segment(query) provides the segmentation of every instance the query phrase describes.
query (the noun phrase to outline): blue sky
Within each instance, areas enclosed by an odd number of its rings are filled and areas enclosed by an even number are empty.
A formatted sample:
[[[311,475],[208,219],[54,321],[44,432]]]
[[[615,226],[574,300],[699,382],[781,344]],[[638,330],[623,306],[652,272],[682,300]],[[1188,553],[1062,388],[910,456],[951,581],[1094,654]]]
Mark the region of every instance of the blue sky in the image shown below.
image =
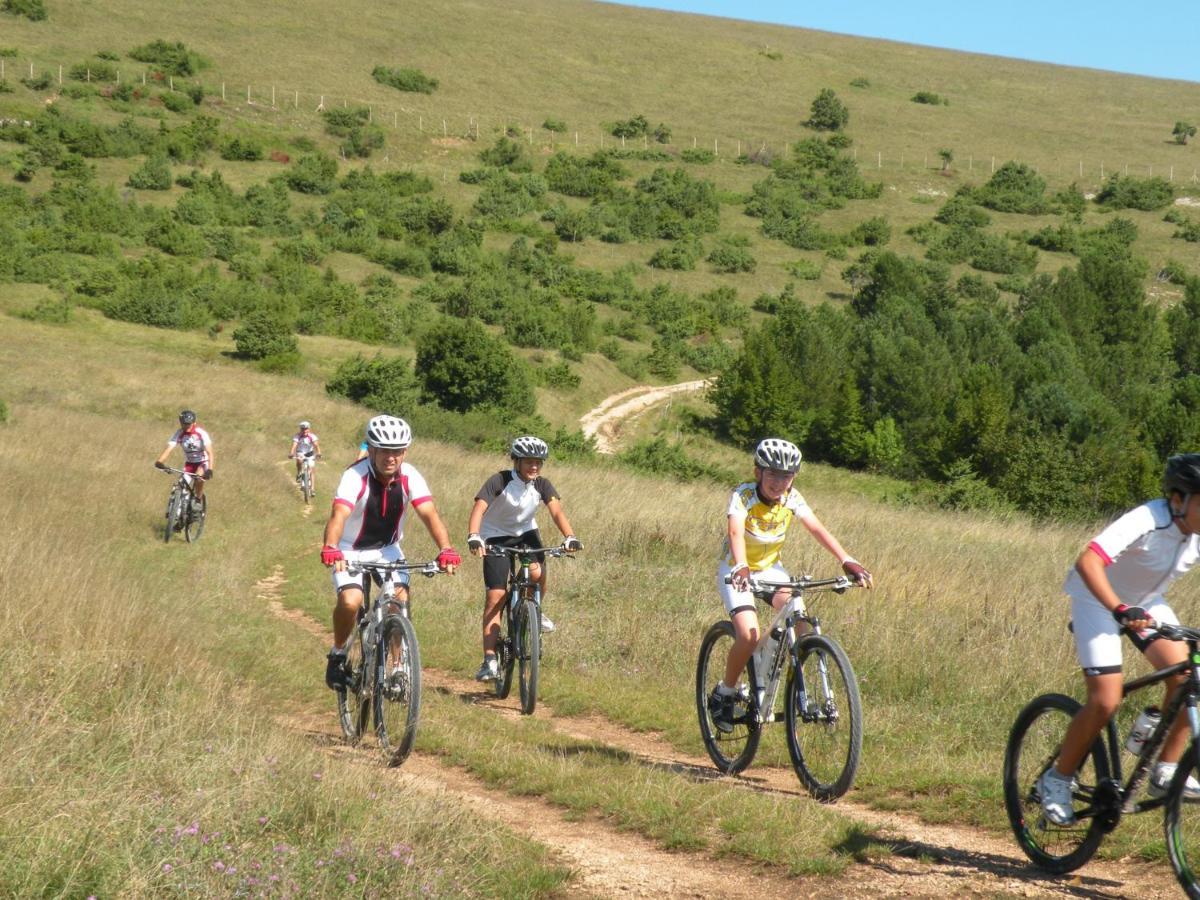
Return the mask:
[[[1150,6],[1104,0],[1082,3],[1066,0],[1015,0],[989,5],[962,0],[928,0],[912,3],[878,0],[824,0],[818,4],[809,0],[751,0],[615,0],[623,4],[797,26],[805,28],[1054,63],[1200,82],[1200,5],[1194,0],[1162,0]]]

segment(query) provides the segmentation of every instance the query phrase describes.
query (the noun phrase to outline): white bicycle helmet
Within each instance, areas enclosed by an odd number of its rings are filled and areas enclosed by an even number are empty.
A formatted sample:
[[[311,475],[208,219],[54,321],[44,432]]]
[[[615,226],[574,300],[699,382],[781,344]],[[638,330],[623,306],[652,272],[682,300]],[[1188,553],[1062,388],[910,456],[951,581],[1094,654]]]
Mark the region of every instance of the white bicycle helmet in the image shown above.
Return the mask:
[[[778,438],[766,438],[759,443],[754,454],[755,462],[759,467],[795,474],[800,468],[802,455],[798,447],[789,441]]]
[[[406,448],[412,443],[412,434],[410,426],[403,419],[388,415],[380,415],[372,418],[367,424],[366,433],[367,442],[370,447],[382,449],[401,450]]]
[[[311,427],[310,423],[307,421],[301,421],[298,426],[300,430],[308,429]]]
[[[514,460],[534,458],[544,460],[548,457],[549,449],[546,442],[535,436],[526,435],[513,439],[510,448],[510,455]]]

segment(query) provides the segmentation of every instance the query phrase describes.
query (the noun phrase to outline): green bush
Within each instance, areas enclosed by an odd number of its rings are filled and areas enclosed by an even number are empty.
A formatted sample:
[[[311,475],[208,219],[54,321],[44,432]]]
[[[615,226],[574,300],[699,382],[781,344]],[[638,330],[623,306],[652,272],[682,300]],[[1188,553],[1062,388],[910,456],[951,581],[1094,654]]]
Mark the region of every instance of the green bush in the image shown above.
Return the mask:
[[[949,100],[942,97],[936,93],[922,90],[913,95],[910,99],[914,103],[930,105],[949,105]]]
[[[158,98],[165,108],[176,113],[182,113],[190,111],[195,105],[190,96],[184,93],[173,91],[164,91],[158,95]]]
[[[0,424],[4,424],[8,422],[10,417],[9,408],[6,402],[2,399],[0,399]]]
[[[714,162],[716,158],[714,151],[703,148],[686,148],[680,152],[680,159],[685,162],[700,164],[708,164]]]
[[[640,114],[627,120],[615,122],[609,126],[609,131],[614,137],[623,138],[633,138],[647,134],[649,130],[649,122]]]
[[[568,363],[563,360],[553,365],[534,370],[537,379],[544,386],[568,390],[575,390],[582,384],[582,377],[571,369]]]
[[[149,43],[134,48],[127,53],[133,59],[151,64],[164,74],[176,76],[188,76],[196,74],[208,65],[208,61],[199,55],[191,51],[181,42],[172,43],[158,39]]]
[[[319,152],[301,155],[292,165],[284,176],[285,181],[290,188],[300,193],[311,194],[330,194],[337,188],[337,161]]]
[[[850,85],[853,87],[862,89],[870,86],[870,82],[868,78],[860,76],[855,78],[850,81]]]
[[[885,246],[891,239],[891,227],[885,217],[875,216],[864,221],[855,226],[847,235],[848,241],[856,245],[875,246]]]
[[[19,16],[23,16],[33,21],[42,21],[47,19],[48,13],[43,0],[4,0],[0,5],[0,11]]]
[[[1160,176],[1155,176],[1144,179],[1114,174],[1110,176],[1095,198],[1097,204],[1112,209],[1130,208],[1145,211],[1153,211],[1169,205],[1174,201],[1175,192],[1170,182]]]
[[[32,308],[20,311],[17,315],[27,320],[53,324],[65,324],[70,321],[72,309],[71,304],[66,298],[56,300],[46,299],[41,300]]]
[[[535,407],[534,398],[526,365],[514,355],[509,347],[494,337],[476,320],[445,319],[425,333],[417,354],[416,365],[425,399],[445,409],[459,412],[488,407],[513,413],[532,413]]]
[[[0,79],[0,94],[5,93],[13,93],[16,89],[5,79]]]
[[[1046,183],[1032,168],[1022,163],[1008,161],[995,171],[987,183],[976,191],[975,196],[977,201],[984,206],[1000,212],[1010,212],[1037,215],[1048,211],[1045,196]]]
[[[824,88],[813,101],[810,108],[810,117],[806,124],[815,129],[822,130],[838,131],[842,129],[848,124],[849,116],[849,111],[837,97],[832,89]]]
[[[548,131],[559,133],[566,133],[568,129],[565,121],[554,118],[546,118],[542,124],[542,128]]]
[[[68,78],[77,81],[104,82],[116,82],[117,72],[116,67],[110,63],[102,60],[93,59],[70,67],[68,71]]]
[[[505,136],[500,136],[492,147],[484,149],[480,154],[481,161],[486,165],[498,168],[507,168],[514,171],[527,172],[532,171],[532,163],[525,151],[524,145]]]
[[[222,159],[234,161],[257,161],[264,158],[264,148],[258,140],[245,136],[232,136],[222,143],[220,153]]]
[[[728,274],[743,272],[753,272],[756,267],[756,261],[749,250],[750,241],[745,235],[725,235],[718,238],[715,245],[706,258],[716,272]]]
[[[55,81],[49,73],[43,73],[36,76],[23,77],[20,82],[33,91],[43,91],[49,89]]]
[[[694,270],[697,262],[703,251],[700,242],[694,238],[688,237],[659,248],[651,257],[648,263],[652,267],[666,270],[687,271]]]
[[[128,186],[138,189],[163,191],[170,189],[173,183],[169,164],[165,156],[152,156],[147,158],[141,167],[131,173],[127,181]]]
[[[402,91],[432,94],[439,84],[438,80],[426,75],[416,68],[393,68],[377,65],[372,71],[372,77],[379,83],[390,86]]]
[[[787,268],[790,274],[799,279],[804,280],[814,281],[819,279],[823,270],[823,266],[817,263],[804,259],[800,259],[787,264]]]
[[[247,359],[260,360],[277,355],[295,353],[298,348],[298,343],[288,324],[277,314],[264,310],[259,310],[250,313],[232,335],[239,355]]]
[[[331,395],[342,396],[377,411],[403,415],[418,404],[420,387],[409,362],[399,357],[386,358],[377,354],[373,359],[367,360],[360,356],[351,357],[340,364],[326,385],[326,391]]]
[[[705,479],[726,484],[737,483],[736,474],[723,468],[703,464],[690,457],[681,443],[671,443],[663,436],[639,441],[629,448],[617,454],[617,459],[622,463],[636,470],[686,481]]]

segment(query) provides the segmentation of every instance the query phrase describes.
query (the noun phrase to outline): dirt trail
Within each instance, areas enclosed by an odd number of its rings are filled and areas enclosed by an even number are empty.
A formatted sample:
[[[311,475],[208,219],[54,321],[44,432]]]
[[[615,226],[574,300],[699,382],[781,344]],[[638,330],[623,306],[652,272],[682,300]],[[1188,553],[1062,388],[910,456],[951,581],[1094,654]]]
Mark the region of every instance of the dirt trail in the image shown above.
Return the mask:
[[[699,391],[708,385],[706,379],[662,387],[640,386],[628,389],[605,399],[601,404],[583,416],[579,422],[583,433],[596,439],[598,452],[608,454],[615,453],[615,445],[622,421],[636,415],[676,394]]]
[[[975,896],[1125,898],[1177,897],[1180,893],[1167,864],[1094,861],[1073,875],[1053,878],[1032,868],[1010,839],[973,828],[928,824],[902,813],[882,812],[842,797],[836,808],[855,820],[879,830],[893,852],[888,858],[856,864],[836,878],[792,879],[775,870],[731,859],[715,859],[704,854],[663,851],[647,839],[615,830],[595,818],[569,819],[558,807],[535,798],[516,797],[488,787],[468,773],[421,754],[419,738],[416,751],[400,769],[385,772],[425,791],[442,792],[493,814],[500,807],[508,824],[555,851],[575,869],[579,878],[572,886],[584,895],[645,897],[706,896],[718,891],[725,896],[850,897],[952,897]],[[684,778],[711,780],[721,778],[707,758],[682,752],[655,734],[635,732],[603,717],[558,717],[543,703],[534,714],[563,735],[616,748],[637,758],[643,765],[668,769]],[[522,717],[513,700],[501,701],[474,681],[436,669],[423,669],[424,689],[450,694],[515,720]],[[352,750],[341,744],[332,713],[319,712],[284,721],[330,753],[365,764],[378,765],[376,754]],[[753,765],[745,775],[727,780],[738,787],[810,802],[791,769]],[[326,641],[329,630],[304,612],[283,606],[280,590],[285,578],[280,566],[256,585],[256,593],[275,615]]]

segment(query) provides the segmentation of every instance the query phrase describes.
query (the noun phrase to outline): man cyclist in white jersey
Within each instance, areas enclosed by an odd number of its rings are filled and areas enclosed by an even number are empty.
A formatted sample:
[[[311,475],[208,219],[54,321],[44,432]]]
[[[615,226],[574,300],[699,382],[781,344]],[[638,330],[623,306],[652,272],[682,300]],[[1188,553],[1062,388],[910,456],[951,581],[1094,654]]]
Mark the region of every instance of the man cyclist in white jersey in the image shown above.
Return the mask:
[[[346,570],[345,551],[356,551],[355,558],[397,562],[405,559],[400,545],[410,509],[415,511],[439,549],[437,560],[439,567],[452,575],[462,559],[450,544],[448,533],[439,516],[424,477],[404,459],[413,436],[405,420],[388,415],[372,417],[367,426],[368,456],[345,470],[337,489],[325,530],[321,562],[331,568],[337,598],[333,616],[334,642],[327,659],[326,684],[335,691],[344,687],[346,646],[364,598],[362,576],[350,576]],[[393,580],[399,600],[408,598],[408,575],[398,573]]]
[[[801,494],[792,488],[801,463],[801,450],[790,442],[776,437],[760,441],[754,455],[755,480],[735,487],[727,508],[727,531],[717,575],[717,588],[735,630],[735,642],[728,654],[724,680],[716,685],[708,701],[714,726],[726,734],[732,731],[738,715],[738,706],[748,698],[740,695],[736,687],[760,637],[754,594],[749,591],[751,575],[774,581],[786,581],[792,578],[780,562],[781,549],[792,521],[797,518],[815,539],[839,561],[844,572],[868,589],[874,584],[870,572],[847,553],[811,510]],[[791,592],[781,589],[772,598],[773,608],[780,609],[788,600]]]
[[[180,426],[173,434],[154,465],[161,469],[166,468],[166,461],[177,444],[184,453],[184,471],[194,476],[191,480],[191,488],[197,504],[202,499],[206,481],[211,480],[214,474],[214,458],[212,441],[207,431],[198,424],[195,412],[189,409],[180,411],[179,418]]]
[[[288,456],[296,461],[296,481],[300,482],[305,459],[312,457],[320,457],[321,453],[318,436],[311,429],[309,421],[300,421],[298,427],[298,433],[293,436],[291,449]],[[315,467],[312,476],[312,485],[315,492]]]
[[[1087,689],[1087,700],[1070,724],[1055,763],[1037,781],[1042,808],[1051,823],[1062,826],[1074,824],[1073,777],[1089,748],[1115,712],[1122,698],[1122,634],[1128,637],[1156,669],[1185,661],[1188,652],[1185,643],[1158,639],[1155,623],[1180,624],[1164,595],[1168,587],[1197,563],[1200,547],[1200,452],[1172,456],[1164,466],[1163,497],[1144,503],[1116,519],[1082,550],[1063,585],[1071,601],[1071,626]],[[1189,738],[1188,722],[1181,716],[1168,733],[1147,788],[1152,797],[1164,797]],[[1200,799],[1200,782],[1190,775],[1184,791],[1187,799]],[[1163,708],[1186,675],[1167,680]]]

